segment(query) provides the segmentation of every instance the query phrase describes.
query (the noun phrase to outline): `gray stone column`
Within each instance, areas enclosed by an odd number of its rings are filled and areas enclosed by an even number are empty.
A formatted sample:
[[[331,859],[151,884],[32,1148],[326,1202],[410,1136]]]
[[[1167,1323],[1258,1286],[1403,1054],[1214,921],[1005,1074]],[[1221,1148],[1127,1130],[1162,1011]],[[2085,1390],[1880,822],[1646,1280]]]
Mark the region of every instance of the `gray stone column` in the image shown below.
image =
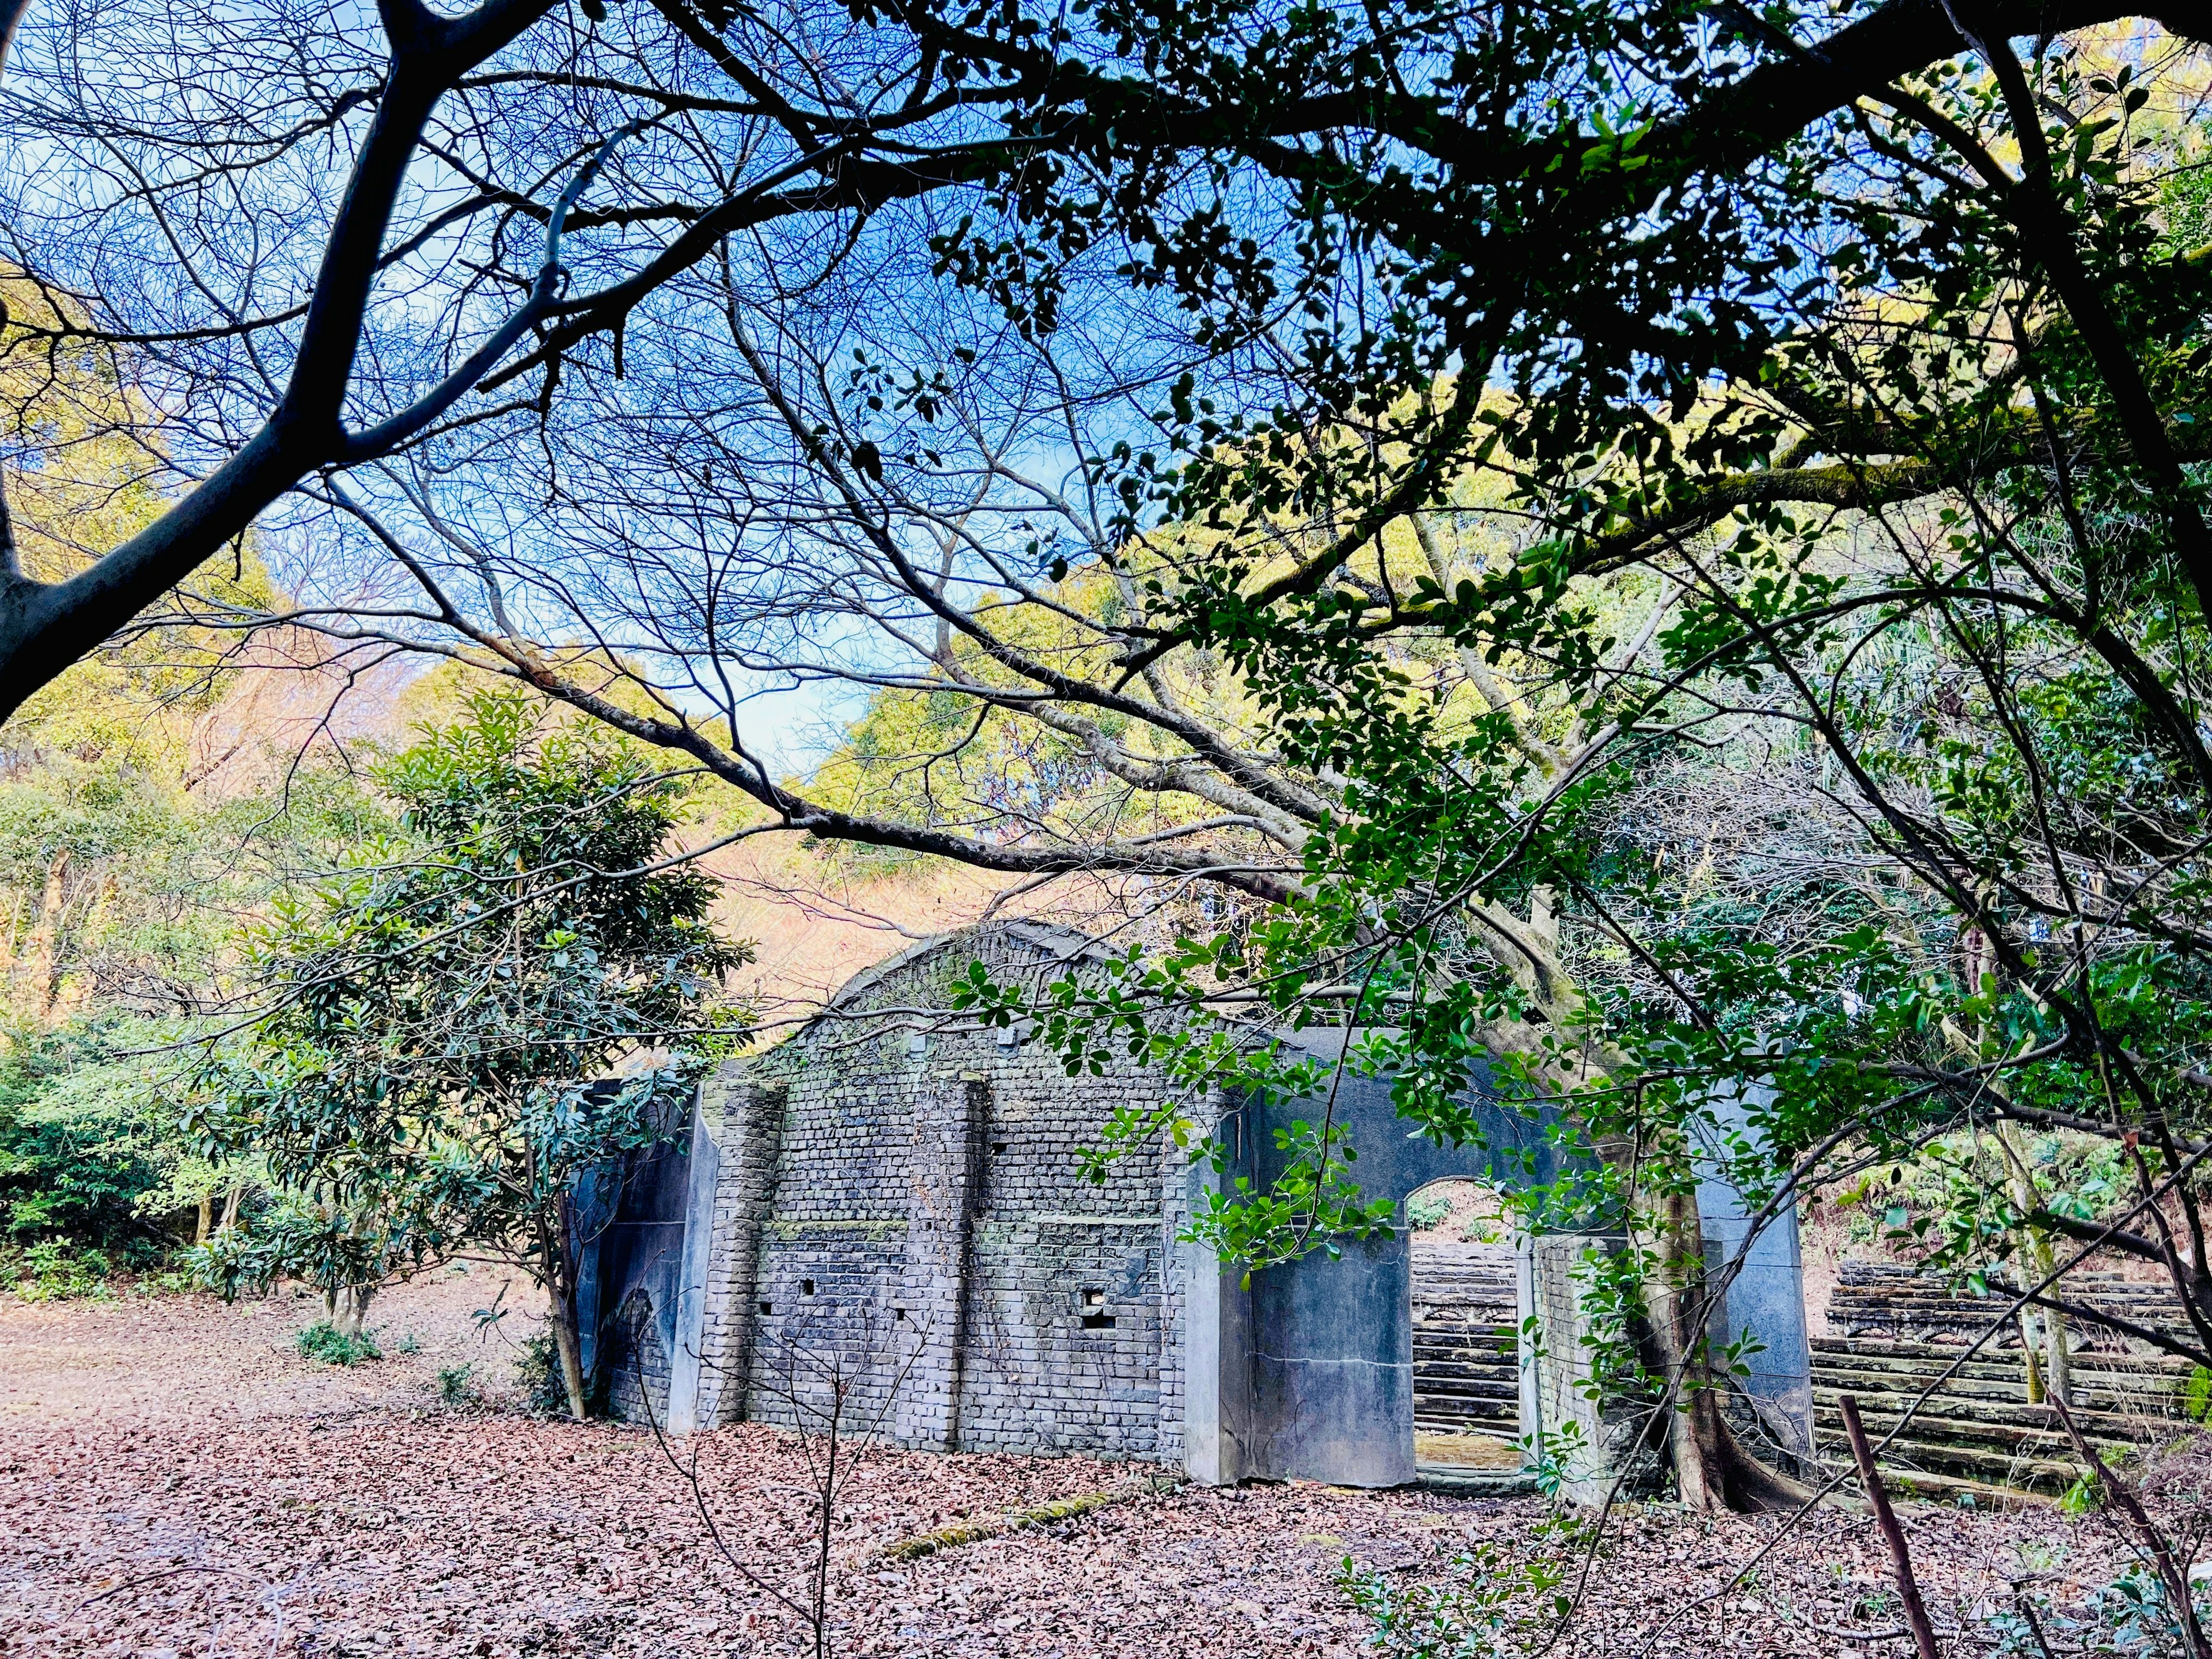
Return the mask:
[[[1161,1309],[1158,1333],[1157,1458],[1166,1464],[1182,1463],[1186,1407],[1188,1270],[1182,1258],[1187,1247],[1179,1237],[1189,1220],[1189,1172],[1187,1155],[1175,1146],[1171,1137],[1163,1136],[1161,1162],[1162,1217],[1158,1292]]]
[[[743,1061],[732,1061],[708,1079],[702,1090],[701,1129],[717,1146],[699,1328],[696,1425],[707,1428],[740,1419],[745,1413],[756,1329],[761,1234],[773,1207],[787,1096],[782,1086],[765,1087],[745,1075]],[[692,1255],[687,1231],[687,1269]]]
[[[684,1229],[667,1358],[669,1373],[664,1420],[668,1432],[685,1435],[712,1422],[703,1410],[706,1352],[705,1318],[708,1272],[716,1235],[720,1165],[719,1147],[708,1130],[704,1112],[705,1091],[696,1095],[690,1127]]]
[[[1202,1245],[1179,1242],[1173,1255],[1182,1277],[1182,1464],[1191,1480],[1205,1485],[1232,1486],[1252,1473],[1251,1436],[1253,1349],[1250,1299],[1239,1274],[1225,1270],[1212,1251]],[[1221,1177],[1200,1152],[1183,1164],[1185,1214],[1194,1212],[1219,1186]]]
[[[927,1080],[916,1096],[913,1121],[911,1207],[900,1283],[904,1326],[896,1352],[905,1370],[894,1417],[897,1438],[908,1445],[948,1450],[957,1447],[963,1367],[968,1337],[969,1288],[975,1211],[980,1200],[990,1097],[988,1080],[969,1074],[955,1081]]]
[[[1698,1199],[1710,1275],[1727,1275],[1724,1292],[1714,1300],[1709,1337],[1717,1353],[1741,1338],[1751,1337],[1758,1351],[1747,1356],[1742,1391],[1765,1431],[1783,1450],[1802,1461],[1813,1457],[1814,1407],[1797,1212],[1793,1196],[1753,1235],[1750,1219],[1763,1206],[1749,1199],[1727,1177],[1731,1148],[1712,1126],[1700,1125]],[[1712,1106],[1720,1127],[1758,1148],[1752,1108],[1765,1105],[1771,1091],[1755,1086],[1740,1094],[1718,1097]]]
[[[1518,1397],[1518,1435],[1540,1455],[1540,1437],[1545,1430],[1537,1358],[1541,1334],[1534,1318],[1537,1311],[1534,1239],[1528,1233],[1516,1231],[1514,1240],[1516,1260],[1516,1304]]]
[[[1575,1504],[1601,1505],[1612,1497],[1616,1480],[1632,1464],[1638,1420],[1633,1408],[1595,1396],[1596,1338],[1586,1299],[1591,1257],[1619,1252],[1625,1246],[1621,1238],[1601,1235],[1556,1235],[1534,1240],[1534,1293],[1543,1352],[1538,1364],[1539,1408],[1547,1440],[1543,1454],[1559,1458],[1563,1476],[1562,1494]]]

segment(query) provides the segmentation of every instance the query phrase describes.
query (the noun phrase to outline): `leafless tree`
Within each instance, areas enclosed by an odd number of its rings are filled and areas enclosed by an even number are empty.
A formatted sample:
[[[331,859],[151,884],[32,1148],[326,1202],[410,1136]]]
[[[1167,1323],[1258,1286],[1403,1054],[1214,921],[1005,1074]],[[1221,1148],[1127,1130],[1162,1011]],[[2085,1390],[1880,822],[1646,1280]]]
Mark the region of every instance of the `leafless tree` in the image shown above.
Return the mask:
[[[902,1388],[926,1348],[925,1330],[883,1320],[880,1309],[860,1309],[833,1322],[804,1316],[776,1329],[741,1371],[726,1367],[722,1386],[781,1407],[778,1415],[796,1437],[809,1486],[807,1562],[802,1588],[795,1595],[778,1582],[778,1575],[744,1559],[726,1540],[702,1477],[698,1443],[682,1449],[670,1440],[653,1411],[649,1381],[633,1353],[636,1389],[659,1449],[687,1487],[714,1551],[751,1586],[802,1624],[813,1659],[830,1659],[836,1649],[831,1587],[832,1550],[848,1488],[872,1455],[882,1449]]]
[[[310,5],[52,7],[10,0],[0,21],[9,49],[0,123],[11,174],[0,191],[0,258],[11,275],[9,347],[17,362],[93,363],[103,388],[70,419],[13,432],[19,467],[53,465],[94,434],[136,443],[130,528],[111,542],[93,525],[27,526],[66,554],[50,568],[27,568],[15,532],[0,528],[0,715],[228,546],[297,486],[404,454],[430,468],[483,430],[525,427],[559,400],[564,372],[622,369],[624,337],[682,325],[684,280],[746,236],[792,287],[830,261],[854,224],[885,204],[992,175],[1007,158],[1003,136],[971,119],[937,52],[893,23],[859,24],[840,9],[778,6],[711,22],[686,0],[574,13],[548,0],[494,0],[455,15],[410,0]]]

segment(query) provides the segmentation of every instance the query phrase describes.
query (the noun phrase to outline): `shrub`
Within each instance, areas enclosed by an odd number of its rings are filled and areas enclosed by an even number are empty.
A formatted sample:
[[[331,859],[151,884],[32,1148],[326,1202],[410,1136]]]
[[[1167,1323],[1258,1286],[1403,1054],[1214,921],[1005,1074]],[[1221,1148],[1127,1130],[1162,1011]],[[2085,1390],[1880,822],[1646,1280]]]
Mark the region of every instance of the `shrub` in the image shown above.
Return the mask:
[[[1336,1573],[1336,1585],[1372,1626],[1364,1644],[1382,1659],[1468,1659],[1534,1646],[1545,1627],[1571,1613],[1572,1600],[1563,1592],[1567,1573],[1559,1562],[1547,1556],[1516,1561],[1487,1543],[1454,1556],[1439,1579],[1404,1582],[1382,1571],[1360,1568],[1346,1555]]]
[[[169,1242],[140,1206],[158,1188],[176,1151],[142,1100],[136,1073],[111,1057],[113,1046],[132,1040],[131,1027],[106,1019],[11,1043],[0,1064],[0,1234],[19,1242],[59,1237],[131,1259],[131,1267],[150,1266]]]
[[[295,1342],[302,1356],[335,1364],[349,1366],[361,1361],[380,1359],[383,1354],[370,1334],[365,1331],[356,1336],[348,1336],[326,1320],[320,1321],[298,1333]]]
[[[528,1402],[532,1410],[550,1413],[562,1413],[568,1410],[568,1399],[556,1346],[550,1334],[540,1334],[522,1340],[515,1364],[516,1374],[524,1389]]]
[[[2001,1652],[2028,1654],[2039,1650],[2029,1643],[2067,1644],[2063,1650],[2148,1659],[2186,1650],[2180,1625],[2154,1572],[2137,1563],[2111,1582],[2092,1587],[2079,1603],[2069,1607],[2042,1590],[2030,1590],[2014,1610],[1998,1613],[1991,1623],[2007,1640]],[[2033,1607],[2041,1631],[2035,1631],[2024,1613]],[[2200,1595],[2199,1618],[2208,1611]]]
[[[1450,1199],[1440,1194],[1419,1193],[1408,1199],[1407,1204],[1407,1222],[1414,1230],[1425,1231],[1433,1229],[1449,1218],[1452,1208]]]
[[[441,1401],[449,1405],[459,1406],[475,1402],[480,1396],[472,1382],[476,1368],[472,1362],[458,1365],[441,1368],[438,1373],[438,1382]]]
[[[80,1249],[63,1240],[46,1240],[21,1249],[15,1264],[15,1291],[22,1300],[39,1302],[85,1297],[105,1298],[113,1294],[108,1280],[117,1267],[110,1254],[98,1249]]]

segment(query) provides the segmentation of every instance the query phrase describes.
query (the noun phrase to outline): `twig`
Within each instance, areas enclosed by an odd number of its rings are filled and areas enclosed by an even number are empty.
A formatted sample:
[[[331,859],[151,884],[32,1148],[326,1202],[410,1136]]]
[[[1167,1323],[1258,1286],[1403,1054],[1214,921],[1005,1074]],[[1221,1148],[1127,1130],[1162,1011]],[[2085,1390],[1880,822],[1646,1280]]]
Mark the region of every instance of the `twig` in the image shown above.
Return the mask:
[[[2114,1474],[2089,1440],[2083,1435],[2066,1402],[2055,1393],[2048,1399],[2079,1454],[2094,1472],[2109,1504],[2120,1507],[2151,1557],[2167,1595],[2174,1602],[2176,1618],[2195,1659],[2212,1659],[2212,1650],[2196,1613],[2188,1578],[2174,1559],[2168,1539],[2152,1520],[2134,1490]]]
[[[2024,1593],[2016,1593],[2014,1603],[2024,1618],[2033,1638],[2039,1652],[2044,1659],[2056,1659],[2032,1603]]]
[[[1839,1399],[1840,1412],[1862,1480],[1875,1511],[1878,1525],[1891,1555],[1906,1621],[1922,1659],[1939,1659],[1936,1637],[1917,1583],[1903,1529],[1897,1518],[1875,1462],[1860,1418],[1856,1396],[1845,1393]]]

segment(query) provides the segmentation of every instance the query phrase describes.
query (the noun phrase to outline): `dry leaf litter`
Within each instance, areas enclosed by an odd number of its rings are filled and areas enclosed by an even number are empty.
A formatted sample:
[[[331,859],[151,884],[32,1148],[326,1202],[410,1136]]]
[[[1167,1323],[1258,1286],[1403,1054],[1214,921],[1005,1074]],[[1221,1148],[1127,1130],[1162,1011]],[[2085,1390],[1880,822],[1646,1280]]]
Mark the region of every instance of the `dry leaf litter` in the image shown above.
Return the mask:
[[[0,1655],[216,1659],[218,1656],[622,1656],[721,1659],[812,1651],[805,1625],[715,1553],[687,1485],[646,1430],[533,1418],[514,1393],[508,1317],[484,1331],[469,1316],[499,1296],[499,1278],[483,1268],[398,1288],[374,1310],[385,1358],[345,1370],[301,1357],[293,1337],[317,1310],[291,1296],[230,1309],[201,1297],[27,1306],[0,1296]],[[1066,1459],[872,1451],[851,1484],[833,1539],[831,1645],[837,1655],[1032,1656],[1036,1657],[1358,1656],[1371,1630],[1336,1582],[1346,1555],[1400,1587],[1435,1580],[1452,1556],[1487,1542],[1506,1560],[1565,1553],[1581,1600],[1553,1656],[1904,1654],[1882,1608],[1887,1562],[1866,1516],[1825,1511],[1796,1525],[1638,1506],[1612,1516],[1594,1558],[1534,1537],[1542,1503],[1292,1486],[1150,1491],[1148,1468]],[[2025,1580],[2063,1607],[2125,1562],[2097,1521],[1913,1505],[1905,1507],[1927,1600],[1963,1655]],[[801,1445],[787,1434],[748,1425],[696,1437],[699,1479],[723,1543],[759,1578],[804,1601],[814,1496]],[[1110,1489],[1117,1502],[903,1561],[885,1552],[935,1530]],[[442,1401],[438,1371],[467,1364],[483,1400],[459,1408]],[[1753,1577],[1729,1582],[1769,1545]]]

